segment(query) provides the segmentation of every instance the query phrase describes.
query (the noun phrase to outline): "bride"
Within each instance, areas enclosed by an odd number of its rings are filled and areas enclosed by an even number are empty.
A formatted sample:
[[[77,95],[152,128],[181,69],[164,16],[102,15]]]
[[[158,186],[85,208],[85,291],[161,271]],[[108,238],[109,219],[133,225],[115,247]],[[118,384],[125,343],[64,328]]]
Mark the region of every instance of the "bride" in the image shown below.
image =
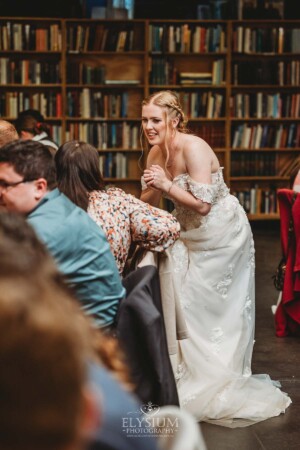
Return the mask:
[[[223,179],[222,169],[214,152],[204,140],[187,132],[184,115],[176,94],[170,91],[161,91],[153,94],[142,102],[142,126],[144,139],[150,149],[142,181],[142,200],[158,207],[162,196],[171,199],[176,208],[174,212],[181,225],[181,237],[170,250],[173,267],[173,277],[188,329],[189,338],[178,342],[178,362],[176,372],[177,384],[181,406],[189,411],[199,420],[230,427],[249,425],[283,413],[291,402],[290,398],[279,389],[280,384],[271,380],[268,375],[251,375],[251,362],[254,339],[255,296],[254,289],[255,253],[251,228],[245,213],[236,198],[231,195]]]

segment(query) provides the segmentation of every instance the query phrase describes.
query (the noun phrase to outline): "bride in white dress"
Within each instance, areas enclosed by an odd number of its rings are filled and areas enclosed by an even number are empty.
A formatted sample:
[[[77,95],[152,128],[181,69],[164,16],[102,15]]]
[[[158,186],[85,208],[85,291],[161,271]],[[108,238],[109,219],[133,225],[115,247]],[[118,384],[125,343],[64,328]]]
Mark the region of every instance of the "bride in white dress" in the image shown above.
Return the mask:
[[[254,339],[255,297],[254,287],[255,253],[251,228],[245,213],[236,198],[231,195],[223,179],[222,169],[214,152],[202,138],[186,133],[184,115],[176,94],[170,91],[163,91],[153,94],[143,102],[142,115],[143,136],[150,150],[142,182],[143,188],[141,199],[158,207],[162,195],[172,200],[176,208],[174,212],[181,225],[181,236],[170,251],[173,263],[173,282],[176,287],[187,325],[189,338],[178,342],[178,361],[175,373],[181,406],[189,411],[199,420],[230,427],[245,426],[283,413],[291,402],[290,398],[279,389],[280,384],[272,381],[268,375],[251,375],[251,362]]]

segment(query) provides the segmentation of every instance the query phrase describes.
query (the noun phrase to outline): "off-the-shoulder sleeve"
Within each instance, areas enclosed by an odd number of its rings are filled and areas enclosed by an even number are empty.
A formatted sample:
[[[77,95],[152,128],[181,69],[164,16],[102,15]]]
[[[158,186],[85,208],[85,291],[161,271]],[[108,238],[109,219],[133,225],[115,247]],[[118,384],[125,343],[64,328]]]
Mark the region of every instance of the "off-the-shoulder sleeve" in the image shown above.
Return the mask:
[[[195,198],[199,199],[204,202],[212,204],[216,196],[218,188],[216,184],[208,184],[195,182],[191,177],[188,177],[187,180],[188,186],[190,191]]]
[[[157,252],[161,252],[165,250],[179,238],[180,230],[180,225],[176,218],[168,212],[152,206],[140,200],[131,197],[132,203],[130,218],[131,235],[132,240],[144,248]]]

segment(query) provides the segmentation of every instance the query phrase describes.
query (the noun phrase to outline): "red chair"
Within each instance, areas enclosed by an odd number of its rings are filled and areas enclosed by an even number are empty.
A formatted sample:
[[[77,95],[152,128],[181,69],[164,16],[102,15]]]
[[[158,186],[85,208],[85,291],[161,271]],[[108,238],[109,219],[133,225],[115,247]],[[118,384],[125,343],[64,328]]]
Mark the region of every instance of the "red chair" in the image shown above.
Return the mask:
[[[290,189],[280,189],[276,192],[279,204],[280,216],[280,230],[282,250],[287,262],[281,301],[276,309],[275,318],[275,322],[276,336],[281,337],[292,335],[300,335],[300,193],[296,194],[296,200],[293,199],[295,192]],[[289,237],[290,218],[293,218],[293,230]]]

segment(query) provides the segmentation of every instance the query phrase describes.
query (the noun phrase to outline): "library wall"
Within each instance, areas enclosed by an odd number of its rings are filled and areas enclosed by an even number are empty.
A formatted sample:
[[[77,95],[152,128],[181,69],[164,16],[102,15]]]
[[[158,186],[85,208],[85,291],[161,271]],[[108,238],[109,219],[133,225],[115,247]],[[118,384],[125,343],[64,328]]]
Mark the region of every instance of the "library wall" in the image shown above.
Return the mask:
[[[138,196],[140,192],[140,180],[142,165],[142,151],[140,143],[140,119],[142,98],[161,89],[170,89],[177,92],[189,121],[190,130],[207,140],[217,154],[224,171],[226,181],[253,220],[279,218],[275,190],[289,185],[290,176],[299,164],[300,136],[300,96],[298,92],[300,83],[300,21],[220,20],[164,20],[160,19],[108,20],[28,18],[2,18],[0,20],[0,117],[14,121],[21,110],[29,108],[39,109],[51,125],[54,139],[59,142],[71,139],[81,139],[91,142],[99,151],[100,166],[107,182],[113,183]]]

